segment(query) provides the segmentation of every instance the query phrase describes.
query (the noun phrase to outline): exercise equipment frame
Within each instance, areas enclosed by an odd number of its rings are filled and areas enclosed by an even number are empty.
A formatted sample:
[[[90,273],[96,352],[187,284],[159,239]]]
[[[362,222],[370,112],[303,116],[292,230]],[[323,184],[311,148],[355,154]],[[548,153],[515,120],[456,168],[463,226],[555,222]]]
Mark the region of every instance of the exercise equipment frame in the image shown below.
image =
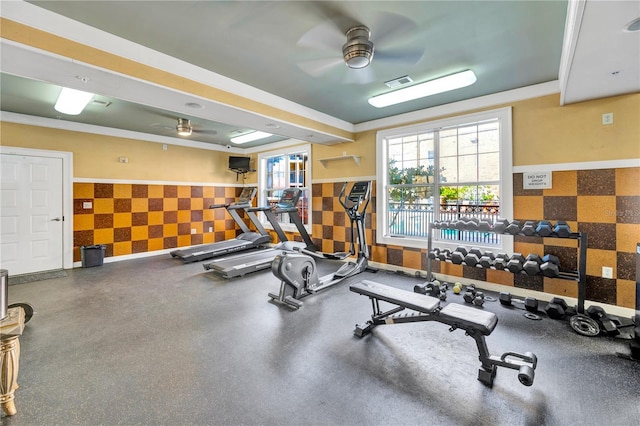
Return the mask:
[[[365,280],[349,287],[351,291],[368,297],[371,301],[373,312],[371,319],[362,325],[357,324],[353,334],[359,337],[363,337],[379,325],[409,323],[427,321],[436,321],[450,326],[450,332],[460,329],[464,330],[466,335],[472,337],[476,343],[481,364],[478,374],[478,380],[487,386],[492,388],[498,366],[518,370],[518,379],[524,386],[531,386],[534,380],[537,363],[537,357],[531,351],[523,354],[515,352],[506,352],[499,356],[491,355],[486,343],[485,336],[490,335],[497,325],[498,319],[494,313],[454,303],[441,307],[439,299]],[[380,300],[397,306],[383,312],[380,306]],[[403,315],[397,315],[406,308],[416,312]]]

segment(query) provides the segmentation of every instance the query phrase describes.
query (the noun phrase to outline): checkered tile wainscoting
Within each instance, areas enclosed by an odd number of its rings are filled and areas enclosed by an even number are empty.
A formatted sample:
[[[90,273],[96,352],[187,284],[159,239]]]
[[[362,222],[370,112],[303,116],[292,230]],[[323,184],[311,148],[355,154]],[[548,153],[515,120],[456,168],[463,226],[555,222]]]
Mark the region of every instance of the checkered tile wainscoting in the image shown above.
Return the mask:
[[[227,214],[224,209],[209,209],[209,205],[234,202],[242,188],[165,185],[87,183],[74,183],[74,261],[80,261],[80,246],[101,244],[106,246],[105,256],[116,256],[213,242],[235,237],[237,233],[235,223]]]
[[[573,229],[588,234],[587,271],[587,299],[627,307],[635,307],[635,245],[640,239],[640,168],[635,168],[553,172],[552,178],[553,188],[548,190],[522,190],[522,173],[514,174],[514,217],[521,220],[566,220]],[[319,183],[312,186],[313,226],[313,239],[323,251],[346,251],[350,240],[349,223],[337,198],[343,183]],[[503,271],[489,270],[435,261],[432,271],[446,274],[573,297],[577,297],[576,282],[539,276],[516,275]],[[426,250],[375,244],[376,203],[373,195],[366,226],[373,261],[426,271]],[[578,254],[577,241],[572,239],[529,237],[516,237],[513,251],[522,253],[553,254],[560,258],[562,269],[577,270]],[[612,266],[614,271],[613,279],[600,278],[602,266]]]
[[[514,174],[514,217],[521,220],[566,220],[573,229],[588,234],[587,273],[587,299],[627,307],[635,307],[635,245],[640,239],[640,168],[594,170],[554,172],[552,178],[553,188],[548,190],[522,190],[522,173]],[[76,183],[74,187],[74,259],[80,261],[80,245],[105,244],[107,257],[213,242],[235,237],[239,231],[223,209],[209,210],[208,205],[235,201],[241,188],[163,185]],[[313,240],[322,252],[348,251],[350,242],[349,221],[337,199],[343,183],[317,183],[312,185]],[[568,296],[577,297],[576,282],[537,276],[515,275],[508,272],[482,269],[433,261],[434,272]],[[366,230],[372,261],[426,271],[426,250],[375,244],[376,203],[375,184],[366,222]],[[514,251],[523,253],[554,254],[560,258],[562,269],[577,270],[577,240],[533,237],[515,237]],[[613,266],[613,279],[600,278],[602,266]],[[290,239],[300,240],[299,236],[287,233]],[[91,202],[91,208],[83,208],[85,202]]]
[[[574,230],[588,234],[586,296],[588,300],[629,307],[635,307],[636,243],[640,241],[640,168],[620,168],[554,172],[552,178],[553,189],[543,190],[522,190],[522,174],[514,174],[514,215],[516,219],[547,220],[566,220]],[[550,253],[559,256],[563,268],[576,270],[578,259],[575,241],[552,238],[532,238],[516,237],[514,250],[523,253]],[[577,296],[577,286],[565,280],[551,279],[519,275],[514,277],[514,285],[557,294]],[[603,265],[613,267],[613,279],[601,278]]]

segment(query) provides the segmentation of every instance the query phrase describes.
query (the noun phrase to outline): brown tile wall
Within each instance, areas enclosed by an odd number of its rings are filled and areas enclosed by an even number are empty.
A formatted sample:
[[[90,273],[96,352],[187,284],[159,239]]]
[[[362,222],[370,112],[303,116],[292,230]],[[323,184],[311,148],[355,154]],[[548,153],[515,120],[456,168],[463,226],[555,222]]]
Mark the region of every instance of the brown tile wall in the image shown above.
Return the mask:
[[[635,304],[635,257],[636,243],[640,241],[640,168],[623,168],[618,169],[584,170],[553,172],[552,180],[553,188],[546,190],[522,190],[522,173],[514,173],[514,218],[522,220],[566,220],[574,231],[588,233],[587,264],[587,300],[633,308]],[[337,199],[342,183],[319,183],[312,186],[313,239],[322,251],[348,251],[349,224]],[[577,286],[575,281],[548,278],[540,276],[514,275],[509,272],[476,268],[437,261],[432,263],[433,271],[445,274],[577,298]],[[366,223],[368,243],[371,247],[372,261],[426,271],[426,250],[379,244],[375,244],[376,202],[374,194]],[[553,254],[559,257],[563,270],[578,270],[578,240],[517,236],[514,242],[514,251],[522,253]],[[613,279],[600,278],[602,266],[613,266]]]
[[[242,188],[169,185],[83,183],[74,183],[74,261],[81,261],[80,246],[99,244],[106,246],[105,257],[125,255],[219,241],[235,237],[237,233],[235,222],[226,214],[225,209],[209,209],[209,205],[234,202]],[[83,202],[92,202],[92,208],[88,209],[83,208]],[[191,233],[191,229],[196,229],[195,235]]]

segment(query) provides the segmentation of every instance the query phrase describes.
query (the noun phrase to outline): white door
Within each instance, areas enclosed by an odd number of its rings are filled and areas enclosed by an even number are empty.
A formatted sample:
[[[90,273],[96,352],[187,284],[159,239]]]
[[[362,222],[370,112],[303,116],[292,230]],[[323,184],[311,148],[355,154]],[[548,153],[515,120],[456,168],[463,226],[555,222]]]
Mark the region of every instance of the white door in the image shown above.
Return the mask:
[[[63,268],[63,185],[62,158],[54,158],[23,155],[1,154],[0,185],[0,268],[9,270],[9,275],[17,275]]]

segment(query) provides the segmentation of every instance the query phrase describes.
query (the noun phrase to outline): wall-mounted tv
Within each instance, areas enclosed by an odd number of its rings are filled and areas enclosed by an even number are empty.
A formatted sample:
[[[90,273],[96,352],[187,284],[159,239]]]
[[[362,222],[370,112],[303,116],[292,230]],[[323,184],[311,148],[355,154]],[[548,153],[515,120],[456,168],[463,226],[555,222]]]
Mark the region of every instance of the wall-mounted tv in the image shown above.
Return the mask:
[[[235,171],[239,172],[244,173],[251,170],[250,163],[251,158],[249,157],[229,156],[229,169]]]

